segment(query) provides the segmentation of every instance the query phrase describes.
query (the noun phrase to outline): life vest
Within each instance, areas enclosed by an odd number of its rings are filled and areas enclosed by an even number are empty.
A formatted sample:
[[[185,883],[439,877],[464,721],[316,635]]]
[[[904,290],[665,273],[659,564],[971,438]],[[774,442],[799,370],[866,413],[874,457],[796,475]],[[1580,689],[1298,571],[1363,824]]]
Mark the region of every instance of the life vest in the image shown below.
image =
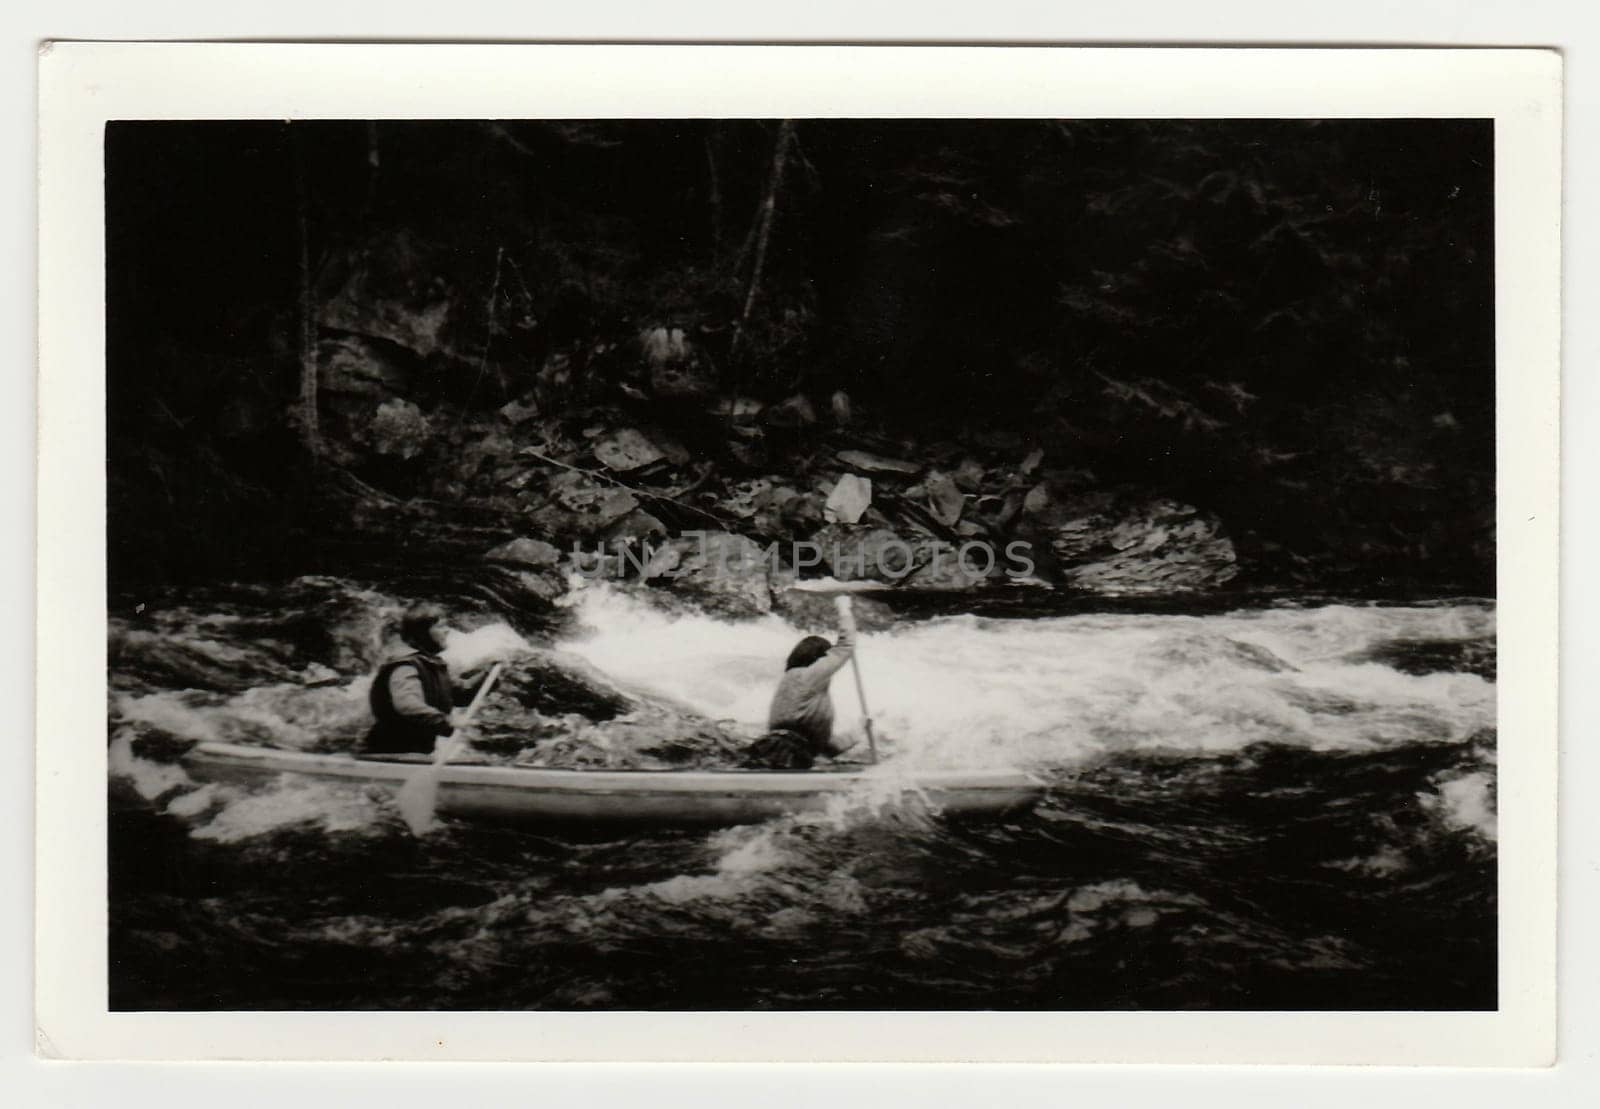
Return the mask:
[[[441,659],[419,652],[389,662],[382,666],[373,680],[369,695],[369,703],[374,716],[379,725],[403,719],[393,705],[389,688],[389,680],[394,671],[402,666],[413,666],[418,673],[423,687],[424,700],[432,707],[448,715],[453,707],[448,669]]]

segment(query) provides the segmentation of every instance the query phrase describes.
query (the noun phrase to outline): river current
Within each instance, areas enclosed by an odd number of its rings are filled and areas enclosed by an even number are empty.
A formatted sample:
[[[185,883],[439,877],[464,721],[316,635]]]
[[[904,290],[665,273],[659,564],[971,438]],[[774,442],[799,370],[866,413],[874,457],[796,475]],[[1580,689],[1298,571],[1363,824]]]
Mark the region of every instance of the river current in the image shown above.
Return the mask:
[[[109,707],[110,1001],[115,1009],[1492,1009],[1496,1000],[1494,606],[1470,598],[1415,604],[1283,599],[1183,611],[1123,605],[1069,610],[1043,594],[954,615],[910,607],[861,639],[861,669],[884,756],[903,766],[1025,768],[1050,785],[1039,805],[998,819],[956,822],[907,811],[790,818],[712,832],[640,831],[616,838],[445,821],[428,836],[413,838],[382,789],[284,776],[253,788],[195,782],[175,758],[188,741],[214,739],[314,750],[345,750],[366,730],[366,689],[394,615],[416,597],[449,600],[462,615],[446,655],[458,667],[504,658],[508,677],[483,714],[482,757],[547,765],[716,765],[739,738],[757,734],[784,656],[803,631],[777,616],[731,623],[595,583],[576,590],[555,617],[532,618],[441,583],[361,582],[322,577],[214,588],[113,611]],[[840,731],[859,735],[860,714],[848,670],[833,683]]]

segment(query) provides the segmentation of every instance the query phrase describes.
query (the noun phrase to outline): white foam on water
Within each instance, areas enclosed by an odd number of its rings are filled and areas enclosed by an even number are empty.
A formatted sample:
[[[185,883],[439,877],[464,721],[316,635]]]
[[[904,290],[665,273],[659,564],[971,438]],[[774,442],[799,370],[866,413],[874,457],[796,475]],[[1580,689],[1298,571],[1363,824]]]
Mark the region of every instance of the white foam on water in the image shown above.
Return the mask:
[[[391,807],[372,790],[346,784],[333,783],[286,773],[268,788],[259,791],[229,794],[207,821],[194,828],[190,834],[197,839],[233,843],[273,833],[281,829],[304,825],[328,833],[352,832],[375,833],[386,831]]]
[[[1101,752],[1141,748],[1229,751],[1260,740],[1321,749],[1361,749],[1418,741],[1460,741],[1495,723],[1495,685],[1475,675],[1455,672],[1412,675],[1350,656],[1392,638],[1459,638],[1493,634],[1494,614],[1482,605],[1411,608],[1342,606],[1198,616],[1102,614],[1023,620],[949,617],[861,635],[858,658],[883,753],[910,767],[1062,764]],[[570,598],[582,630],[562,646],[624,684],[671,697],[714,719],[731,719],[751,735],[760,732],[785,656],[803,633],[774,614],[737,624],[690,613],[668,613],[605,583],[589,583]],[[848,667],[832,683],[838,734],[860,739],[863,723]]]
[[[468,631],[451,628],[445,631],[444,646],[441,656],[454,674],[476,669],[496,661],[507,661],[532,652],[535,648],[505,622],[497,622]]]
[[[139,758],[133,751],[131,737],[125,730],[115,735],[107,750],[108,774],[128,781],[142,798],[151,801],[173,790],[194,784],[180,765],[161,763]]]
[[[1487,771],[1475,771],[1439,781],[1435,793],[1419,795],[1418,800],[1423,807],[1438,813],[1446,824],[1458,830],[1473,832],[1491,841],[1497,837],[1497,815],[1494,800],[1494,781]]]

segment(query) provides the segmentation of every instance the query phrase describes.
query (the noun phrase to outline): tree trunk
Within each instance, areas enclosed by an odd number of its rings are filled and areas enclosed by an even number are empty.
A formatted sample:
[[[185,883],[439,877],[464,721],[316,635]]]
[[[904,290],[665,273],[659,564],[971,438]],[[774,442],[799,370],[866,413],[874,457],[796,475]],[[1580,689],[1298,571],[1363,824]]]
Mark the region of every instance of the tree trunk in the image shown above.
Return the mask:
[[[754,261],[748,290],[742,312],[731,343],[731,353],[737,353],[759,292],[769,240],[788,149],[794,130],[793,120],[785,119],[781,123],[774,150],[772,166],[767,189],[760,209]]]
[[[705,138],[705,147],[708,167],[709,187],[709,200],[711,223],[712,255],[714,263],[720,259],[722,248],[722,201],[717,153],[719,135],[713,121]]]
[[[309,215],[309,205],[303,142],[296,131],[291,130],[291,140],[294,145],[294,165],[297,208],[300,345],[300,361],[301,367],[299,401],[301,430],[304,446],[314,463],[321,457],[321,447],[318,422],[318,374],[316,332],[311,282]]]

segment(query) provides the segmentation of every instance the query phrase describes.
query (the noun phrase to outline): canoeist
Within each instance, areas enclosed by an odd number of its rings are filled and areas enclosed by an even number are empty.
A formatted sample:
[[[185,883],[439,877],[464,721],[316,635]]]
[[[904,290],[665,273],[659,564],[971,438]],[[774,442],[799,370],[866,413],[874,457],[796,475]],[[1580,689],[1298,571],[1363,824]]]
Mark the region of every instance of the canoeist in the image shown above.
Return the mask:
[[[451,734],[457,724],[455,707],[468,704],[482,677],[469,683],[453,679],[443,658],[438,633],[445,612],[434,605],[417,605],[407,611],[400,621],[399,637],[412,653],[392,659],[382,666],[374,677],[368,699],[376,722],[364,740],[361,754],[431,753],[438,738]]]
[[[811,768],[818,755],[836,756],[854,747],[854,742],[836,744],[833,735],[834,712],[829,689],[832,677],[851,660],[855,645],[855,631],[848,604],[840,606],[841,628],[838,643],[832,644],[822,636],[805,636],[790,653],[769,710],[768,734],[754,742],[747,750],[742,766],[753,769],[801,770]]]

